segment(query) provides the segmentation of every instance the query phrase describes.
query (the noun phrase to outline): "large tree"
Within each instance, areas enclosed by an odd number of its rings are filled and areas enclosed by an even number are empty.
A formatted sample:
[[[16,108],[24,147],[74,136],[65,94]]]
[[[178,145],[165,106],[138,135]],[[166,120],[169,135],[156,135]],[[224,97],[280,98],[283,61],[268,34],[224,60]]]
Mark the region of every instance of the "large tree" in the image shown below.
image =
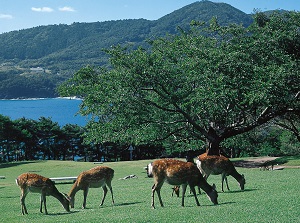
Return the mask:
[[[133,50],[117,46],[106,51],[111,56],[109,68],[99,68],[87,67],[80,70],[67,82],[60,89],[61,95],[77,95],[84,98],[81,111],[85,115],[91,115],[92,119],[88,126],[88,136],[90,140],[99,142],[121,140],[129,142],[137,142],[155,140],[173,140],[178,142],[187,143],[201,140],[207,142],[209,154],[218,154],[222,142],[229,138],[249,131],[287,113],[299,113],[300,105],[299,87],[300,25],[300,13],[292,12],[285,14],[274,14],[268,17],[261,13],[254,14],[255,21],[251,26],[246,28],[238,25],[232,25],[224,27],[219,26],[217,20],[213,18],[208,26],[193,21],[191,30],[175,36],[167,36],[150,42],[152,48],[148,49],[141,48]]]

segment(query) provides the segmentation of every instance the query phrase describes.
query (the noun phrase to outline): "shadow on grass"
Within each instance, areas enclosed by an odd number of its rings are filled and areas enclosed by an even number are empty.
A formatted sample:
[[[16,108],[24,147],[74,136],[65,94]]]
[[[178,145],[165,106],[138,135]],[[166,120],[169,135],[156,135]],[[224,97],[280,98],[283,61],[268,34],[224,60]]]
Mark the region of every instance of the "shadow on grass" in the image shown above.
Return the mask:
[[[53,213],[49,213],[48,211],[48,215],[51,216],[58,216],[67,215],[71,214],[75,212],[80,212],[78,211],[69,211],[71,212],[67,212]]]
[[[113,206],[127,206],[136,204],[145,203],[143,202],[126,202],[124,203],[116,204]]]
[[[235,194],[236,193],[244,193],[258,190],[256,189],[245,189],[242,191],[243,190],[239,190],[229,191],[231,190],[223,192],[222,191],[218,191],[218,194],[229,193],[229,194],[231,193]],[[200,195],[198,192],[197,197],[200,196],[206,195],[205,192],[202,192]],[[186,194],[185,197],[194,197],[194,195],[192,194]],[[181,198],[181,196],[177,197],[180,198]]]
[[[1,198],[10,199],[19,199],[20,197],[19,193],[18,195],[14,196],[1,196],[0,198],[3,199]]]
[[[216,205],[212,204],[214,203],[208,204],[201,204],[201,200],[200,202],[199,200],[200,206],[197,206],[201,208],[202,207],[215,207],[228,204],[234,204],[237,202],[227,202],[219,203]],[[194,207],[198,205],[195,204],[194,205],[192,204],[188,204],[190,205],[186,205],[182,208],[190,207]]]
[[[248,192],[255,191],[258,189],[244,189],[243,191],[241,190],[229,191],[221,192],[217,192],[220,193],[243,193]]]
[[[23,165],[30,164],[40,162],[46,162],[44,161],[22,161],[20,162],[16,162],[4,163],[0,163],[0,168],[7,168]]]
[[[117,206],[126,206],[138,204],[143,203],[145,202],[126,202],[124,203],[117,204],[111,205],[105,205],[99,206],[101,205],[97,206],[102,209],[103,208],[107,208]],[[87,207],[83,209],[81,207],[81,210],[83,210],[96,209],[93,207]]]
[[[224,203],[220,203],[217,205],[215,206],[227,205],[231,204],[235,204],[237,202],[222,202]]]

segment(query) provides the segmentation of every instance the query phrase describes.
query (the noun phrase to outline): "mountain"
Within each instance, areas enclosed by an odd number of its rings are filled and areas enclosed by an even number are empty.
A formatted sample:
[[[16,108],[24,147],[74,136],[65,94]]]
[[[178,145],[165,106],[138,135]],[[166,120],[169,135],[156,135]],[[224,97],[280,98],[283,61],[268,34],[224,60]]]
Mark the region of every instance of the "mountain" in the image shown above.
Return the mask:
[[[216,3],[209,1],[205,1],[197,2],[193,3],[175,11],[157,20],[155,27],[151,30],[156,33],[165,34],[164,32],[172,33],[176,33],[177,29],[177,25],[185,29],[189,29],[189,25],[192,20],[208,22],[215,16],[217,18],[220,25],[227,25],[233,23],[242,24],[246,26],[250,25],[253,21],[252,16],[245,13],[235,8],[228,4],[224,3]]]
[[[193,3],[164,16],[158,20],[152,21],[141,19],[134,19],[111,21],[88,23],[79,23],[42,26],[0,34],[0,98],[33,97],[53,97],[57,96],[55,90],[56,86],[69,77],[80,68],[89,64],[97,66],[104,65],[107,61],[107,56],[103,53],[102,49],[119,44],[129,44],[134,47],[140,45],[147,47],[145,40],[162,36],[166,34],[176,34],[178,26],[184,29],[189,29],[189,24],[192,20],[208,22],[213,16],[217,17],[220,24],[225,25],[231,23],[236,23],[248,26],[252,21],[252,16],[245,13],[225,3],[215,3],[208,1],[202,1]]]

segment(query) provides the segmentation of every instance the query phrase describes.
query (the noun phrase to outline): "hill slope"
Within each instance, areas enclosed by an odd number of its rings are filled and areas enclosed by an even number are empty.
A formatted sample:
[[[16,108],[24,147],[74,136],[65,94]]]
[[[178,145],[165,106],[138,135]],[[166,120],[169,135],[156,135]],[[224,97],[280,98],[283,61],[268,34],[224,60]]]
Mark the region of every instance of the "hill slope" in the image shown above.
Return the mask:
[[[217,16],[220,24],[238,23],[247,26],[252,22],[252,17],[233,7],[224,3],[215,3],[208,1],[201,1],[188,5],[169,14],[157,20],[153,21],[142,19],[123,20],[88,23],[74,23],[70,25],[56,25],[42,26],[16,31],[5,33],[0,35],[0,98],[33,97],[56,97],[55,87],[60,83],[82,67],[88,64],[95,65],[104,65],[107,61],[107,57],[101,50],[117,44],[130,44],[134,46],[141,45],[147,46],[145,40],[147,39],[165,35],[166,33],[175,34],[178,26],[188,30],[189,24],[192,20],[203,21],[209,21],[213,16]],[[38,67],[43,68],[38,71],[29,68],[36,68]]]

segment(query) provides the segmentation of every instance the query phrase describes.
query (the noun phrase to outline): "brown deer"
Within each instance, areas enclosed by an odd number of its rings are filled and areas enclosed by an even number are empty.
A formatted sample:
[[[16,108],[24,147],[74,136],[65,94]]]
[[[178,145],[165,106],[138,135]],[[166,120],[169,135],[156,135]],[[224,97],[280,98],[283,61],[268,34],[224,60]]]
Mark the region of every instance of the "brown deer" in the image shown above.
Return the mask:
[[[152,161],[151,163],[149,163],[145,169],[146,169],[147,175],[150,179],[151,178],[153,177],[152,171],[153,165]],[[181,186],[176,186],[172,187],[172,198],[174,194],[175,193],[177,197],[179,197],[180,187]]]
[[[162,186],[165,181],[171,185],[182,185],[182,206],[184,206],[184,197],[187,185],[189,185],[192,192],[195,198],[197,206],[201,206],[197,198],[195,190],[195,186],[200,186],[206,193],[210,199],[214,204],[218,204],[217,199],[218,195],[214,185],[210,186],[203,177],[199,170],[193,163],[181,161],[173,159],[160,159],[162,160],[157,160],[153,162],[153,167],[152,171],[154,180],[154,184],[152,187],[152,208],[155,208],[154,203],[154,194],[156,190],[160,203],[163,208],[163,203],[161,198],[160,191]]]
[[[75,195],[79,190],[83,190],[84,194],[83,192],[84,198],[82,208],[85,209],[86,207],[86,200],[88,193],[89,188],[97,188],[102,187],[104,192],[102,200],[100,206],[104,205],[103,204],[108,190],[106,186],[108,186],[110,190],[112,198],[112,203],[114,204],[113,192],[112,189],[111,182],[114,176],[114,170],[108,167],[104,166],[98,166],[88,170],[81,173],[80,173],[72,187],[69,193],[70,201],[71,208],[74,208],[75,196]]]
[[[241,190],[244,190],[244,186],[246,182],[243,174],[239,174],[232,163],[229,159],[222,155],[207,155],[207,153],[202,153],[198,158],[197,162],[197,166],[203,175],[206,180],[208,178],[210,174],[214,175],[218,175],[221,174],[222,176],[222,191],[224,192],[223,186],[225,180],[227,188],[229,190],[228,182],[227,180],[227,176],[231,175],[233,177],[237,180],[240,186]]]
[[[54,182],[50,180],[50,179],[34,173],[22,173],[16,180],[16,184],[20,187],[21,191],[21,195],[20,199],[21,203],[21,211],[23,215],[28,214],[27,209],[25,203],[25,199],[27,195],[29,192],[36,193],[40,193],[41,195],[40,211],[42,214],[42,207],[44,203],[44,206],[45,214],[48,214],[46,206],[46,196],[52,196],[59,200],[63,206],[65,210],[69,212],[70,211],[69,206],[69,199],[63,194],[59,192],[55,186]]]

